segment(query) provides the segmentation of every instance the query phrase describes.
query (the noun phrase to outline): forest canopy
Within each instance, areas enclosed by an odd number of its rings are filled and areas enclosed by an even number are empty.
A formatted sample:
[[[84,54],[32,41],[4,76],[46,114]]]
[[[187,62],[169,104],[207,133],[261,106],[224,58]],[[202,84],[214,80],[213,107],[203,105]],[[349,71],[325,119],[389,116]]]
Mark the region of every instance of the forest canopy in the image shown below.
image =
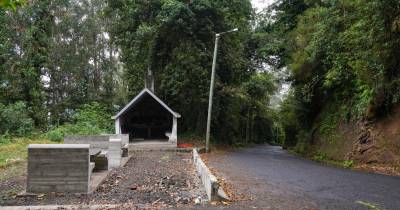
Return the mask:
[[[320,133],[326,142],[334,133],[340,122],[362,121],[366,123],[389,115],[395,105],[399,104],[400,94],[399,84],[400,78],[399,72],[400,32],[399,28],[400,14],[400,2],[393,0],[335,0],[331,1],[305,0],[279,0],[264,13],[269,14],[274,14],[270,23],[267,27],[270,31],[269,36],[282,38],[276,40],[272,46],[278,46],[278,51],[270,51],[269,56],[274,55],[280,57],[278,65],[287,67],[290,75],[288,79],[292,86],[288,96],[281,106],[282,125],[285,129],[286,136],[285,147],[297,147],[299,152],[307,152],[307,147],[315,142],[315,134]],[[270,45],[263,47],[269,49]]]
[[[0,30],[0,135],[20,136],[36,133],[59,138],[64,133],[89,133],[112,132],[108,119],[114,114],[144,87],[145,72],[149,69],[155,74],[155,93],[183,116],[179,124],[179,133],[201,136],[205,133],[207,107],[215,33],[239,28],[239,32],[222,36],[218,56],[212,125],[212,137],[215,142],[238,145],[254,142],[282,143],[285,148],[295,148],[300,152],[306,152],[309,145],[313,144],[316,133],[327,139],[335,130],[339,123],[359,121],[368,122],[387,116],[400,101],[399,64],[400,40],[400,3],[395,0],[278,0],[257,14],[248,0],[82,0],[34,0],[30,1],[4,1],[0,10],[0,21],[3,26]],[[97,120],[83,121],[79,114],[88,114]],[[78,123],[85,129],[78,131],[73,127]],[[94,109],[99,112],[93,113],[89,109]]]
[[[238,27],[240,32],[222,37],[218,54],[212,133],[214,140],[221,143],[238,144],[270,141],[277,127],[275,122],[276,116],[270,106],[270,99],[277,89],[276,79],[272,73],[263,68],[264,63],[257,52],[259,45],[260,32],[255,33],[257,17],[249,0],[219,1],[203,0],[190,1],[174,0],[115,0],[111,1],[93,0],[76,1],[72,0],[33,0],[21,5],[0,8],[0,21],[3,26],[0,30],[0,107],[15,113],[22,109],[21,118],[28,126],[22,133],[6,126],[0,129],[1,135],[28,135],[32,133],[43,133],[50,138],[59,139],[59,135],[72,132],[85,133],[113,132],[108,123],[100,123],[114,114],[144,87],[144,74],[150,68],[155,74],[156,94],[182,115],[179,128],[179,133],[193,134],[201,136],[205,134],[207,108],[212,56],[215,34]],[[81,114],[90,113],[91,108],[107,114],[91,115],[102,119],[92,120],[88,123],[82,123]],[[76,131],[72,125],[79,124],[90,131]],[[6,122],[0,117],[2,125]]]

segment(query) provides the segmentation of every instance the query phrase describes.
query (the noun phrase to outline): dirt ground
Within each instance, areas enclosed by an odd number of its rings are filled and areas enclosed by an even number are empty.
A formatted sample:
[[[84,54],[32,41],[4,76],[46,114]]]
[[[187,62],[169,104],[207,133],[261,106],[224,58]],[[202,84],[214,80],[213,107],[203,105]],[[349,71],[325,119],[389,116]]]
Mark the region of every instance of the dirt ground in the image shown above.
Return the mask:
[[[0,205],[68,205],[72,204],[76,205],[111,204],[140,204],[148,207],[157,208],[171,208],[189,206],[193,205],[195,199],[205,200],[206,196],[205,192],[191,162],[191,153],[161,152],[135,152],[134,154],[124,167],[112,171],[100,185],[96,191],[89,195],[53,193],[45,195],[18,196],[16,192],[25,189],[26,180],[23,172],[18,176],[8,178],[0,181]]]

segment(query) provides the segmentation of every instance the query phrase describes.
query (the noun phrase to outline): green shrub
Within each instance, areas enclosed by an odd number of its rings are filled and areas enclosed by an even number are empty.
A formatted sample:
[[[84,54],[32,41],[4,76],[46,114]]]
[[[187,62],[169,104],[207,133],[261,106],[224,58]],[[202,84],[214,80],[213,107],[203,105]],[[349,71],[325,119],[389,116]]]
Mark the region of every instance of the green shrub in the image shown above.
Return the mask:
[[[58,128],[55,129],[51,130],[43,135],[42,137],[48,139],[52,141],[58,142],[62,141],[65,134],[59,130],[62,130]]]
[[[104,133],[108,133],[106,131],[101,129],[96,126],[88,124],[68,124],[60,126],[59,126],[53,129],[42,135],[43,138],[49,139],[49,140],[58,142],[62,141],[65,136],[70,135],[92,135]]]
[[[296,138],[298,141],[294,149],[296,153],[298,153],[304,155],[308,152],[309,142],[310,138],[311,138],[309,133],[305,131],[302,130],[297,134]]]
[[[86,104],[81,107],[73,117],[75,121],[73,124],[67,124],[56,127],[50,130],[46,133],[41,136],[52,141],[59,142],[63,140],[64,136],[69,135],[92,135],[111,132],[112,124],[111,115],[107,112],[105,108],[95,102],[90,104]]]
[[[352,160],[345,160],[343,163],[343,167],[348,168],[352,168],[354,165],[354,161]]]
[[[105,132],[110,132],[112,129],[113,122],[111,119],[111,115],[104,106],[103,106],[96,102],[91,103],[83,105],[82,107],[78,109],[76,114],[73,117],[75,124],[80,125],[85,127],[84,130],[88,128],[88,132],[95,131],[99,130],[103,130]]]
[[[0,144],[6,144],[12,142],[12,139],[11,134],[10,136],[8,132],[7,132],[4,134],[0,135]]]
[[[328,161],[329,160],[328,156],[324,153],[318,152],[315,156],[314,154],[313,160],[314,160],[318,162],[324,163]]]
[[[15,136],[24,136],[32,133],[34,129],[34,123],[32,119],[29,115],[29,113],[25,103],[21,102],[15,102],[17,103],[6,105],[0,104],[0,136],[5,134]]]

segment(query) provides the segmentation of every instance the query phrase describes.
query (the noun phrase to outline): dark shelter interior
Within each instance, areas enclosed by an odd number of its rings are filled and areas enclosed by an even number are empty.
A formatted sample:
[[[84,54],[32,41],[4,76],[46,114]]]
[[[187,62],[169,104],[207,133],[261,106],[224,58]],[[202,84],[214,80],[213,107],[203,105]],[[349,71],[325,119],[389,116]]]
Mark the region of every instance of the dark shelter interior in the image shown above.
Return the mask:
[[[146,93],[141,97],[132,105],[128,111],[123,114],[120,118],[121,128],[121,132],[124,134],[130,134],[130,140],[167,140],[166,132],[171,132],[172,126],[172,116],[170,112],[166,109],[152,97],[147,93]]]

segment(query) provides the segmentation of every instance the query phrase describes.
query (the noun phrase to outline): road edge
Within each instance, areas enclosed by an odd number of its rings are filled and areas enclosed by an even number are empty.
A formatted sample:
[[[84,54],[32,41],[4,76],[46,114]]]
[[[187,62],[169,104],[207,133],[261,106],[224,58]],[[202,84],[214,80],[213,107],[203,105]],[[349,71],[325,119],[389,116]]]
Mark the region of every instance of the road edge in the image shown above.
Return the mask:
[[[205,188],[207,196],[210,201],[228,201],[230,200],[218,181],[218,179],[213,175],[199,155],[198,150],[199,149],[195,148],[193,150],[193,163],[195,166],[197,173],[201,180],[204,188]]]

